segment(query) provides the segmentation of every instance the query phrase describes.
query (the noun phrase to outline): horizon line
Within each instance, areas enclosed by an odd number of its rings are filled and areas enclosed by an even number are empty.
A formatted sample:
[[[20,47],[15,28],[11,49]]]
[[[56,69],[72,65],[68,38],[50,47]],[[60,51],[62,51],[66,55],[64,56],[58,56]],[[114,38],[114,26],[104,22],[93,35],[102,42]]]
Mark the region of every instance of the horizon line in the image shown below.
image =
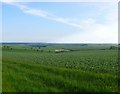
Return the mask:
[[[94,43],[90,42],[92,43],[86,43],[88,42],[84,43],[69,43],[65,42],[67,43],[64,43],[60,42],[62,43],[58,42],[0,42],[0,44],[9,43],[14,43],[18,44],[27,43],[39,43],[52,44],[120,44],[118,43]]]

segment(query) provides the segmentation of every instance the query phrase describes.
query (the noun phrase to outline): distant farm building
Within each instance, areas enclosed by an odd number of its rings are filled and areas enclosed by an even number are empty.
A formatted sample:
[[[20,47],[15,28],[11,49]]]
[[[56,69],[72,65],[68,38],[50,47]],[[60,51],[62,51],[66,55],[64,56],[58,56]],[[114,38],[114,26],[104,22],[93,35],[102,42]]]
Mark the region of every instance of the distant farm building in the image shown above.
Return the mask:
[[[58,52],[69,52],[71,50],[65,49],[57,49],[55,50],[56,54]]]

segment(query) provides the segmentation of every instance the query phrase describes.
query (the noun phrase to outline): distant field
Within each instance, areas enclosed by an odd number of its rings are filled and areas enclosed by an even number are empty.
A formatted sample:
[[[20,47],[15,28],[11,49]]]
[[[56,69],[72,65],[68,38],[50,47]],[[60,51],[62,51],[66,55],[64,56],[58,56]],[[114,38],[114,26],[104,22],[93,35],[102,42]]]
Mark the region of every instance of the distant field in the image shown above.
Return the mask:
[[[3,82],[2,84],[3,88],[3,92],[118,92],[118,61],[118,51],[115,49],[110,49],[110,45],[93,45],[77,46],[71,45],[73,46],[61,45],[51,45],[44,47],[36,47],[24,44],[17,45],[5,44],[1,47],[3,47],[2,62],[2,68],[3,66],[2,73]],[[62,49],[67,49],[71,50],[67,52],[62,52],[56,53],[55,50],[58,49]]]

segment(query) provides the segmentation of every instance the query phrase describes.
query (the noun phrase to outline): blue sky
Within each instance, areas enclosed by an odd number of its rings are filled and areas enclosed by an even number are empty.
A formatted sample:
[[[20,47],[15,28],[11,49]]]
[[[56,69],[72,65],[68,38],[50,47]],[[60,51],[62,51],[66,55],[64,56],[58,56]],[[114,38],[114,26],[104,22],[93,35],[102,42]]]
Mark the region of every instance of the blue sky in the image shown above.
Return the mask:
[[[35,2],[20,2],[22,3],[16,2],[5,2],[3,3],[2,4],[2,12],[3,38],[3,42],[47,42],[68,43],[115,43],[118,41],[117,34],[118,33],[117,28],[117,4],[113,3],[98,3],[92,2],[86,3],[88,2],[80,3],[76,3],[70,2],[72,3],[66,2],[68,3],[62,2]]]

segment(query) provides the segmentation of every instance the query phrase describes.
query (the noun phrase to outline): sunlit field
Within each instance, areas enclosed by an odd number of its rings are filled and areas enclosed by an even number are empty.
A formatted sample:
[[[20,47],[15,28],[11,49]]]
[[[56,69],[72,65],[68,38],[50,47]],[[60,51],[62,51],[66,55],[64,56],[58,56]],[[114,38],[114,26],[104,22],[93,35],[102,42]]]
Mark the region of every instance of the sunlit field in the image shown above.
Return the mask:
[[[3,92],[118,92],[118,52],[116,47],[112,45],[89,45],[57,45],[53,44],[53,45],[42,46],[37,44],[32,45],[24,44],[3,44],[2,49],[3,47],[2,65],[3,69],[2,70],[2,74],[3,82],[2,84],[3,88]]]

